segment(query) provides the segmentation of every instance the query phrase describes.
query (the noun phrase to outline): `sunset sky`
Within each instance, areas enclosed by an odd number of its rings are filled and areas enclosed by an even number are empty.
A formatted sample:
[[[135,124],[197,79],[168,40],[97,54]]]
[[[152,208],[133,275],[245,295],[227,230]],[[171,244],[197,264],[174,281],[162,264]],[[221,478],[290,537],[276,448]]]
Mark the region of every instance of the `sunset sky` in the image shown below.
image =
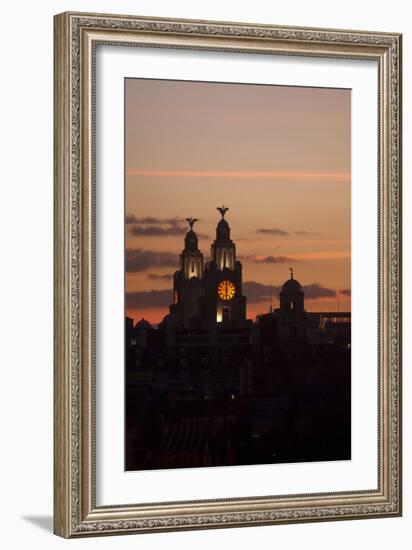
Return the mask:
[[[125,79],[126,171],[126,314],[137,321],[143,318],[157,324],[168,312],[168,306],[172,301],[172,275],[178,268],[178,259],[188,227],[185,218],[194,217],[199,219],[195,227],[206,263],[210,258],[210,248],[220,216],[215,207],[225,204],[230,209],[226,215],[236,247],[237,257],[243,264],[243,292],[248,298],[247,312],[249,319],[268,310],[271,293],[274,307],[278,306],[278,292],[292,267],[305,292],[305,310],[313,311],[349,311],[351,282],[350,259],[350,205],[351,201],[350,154],[350,90],[256,85],[132,79]]]

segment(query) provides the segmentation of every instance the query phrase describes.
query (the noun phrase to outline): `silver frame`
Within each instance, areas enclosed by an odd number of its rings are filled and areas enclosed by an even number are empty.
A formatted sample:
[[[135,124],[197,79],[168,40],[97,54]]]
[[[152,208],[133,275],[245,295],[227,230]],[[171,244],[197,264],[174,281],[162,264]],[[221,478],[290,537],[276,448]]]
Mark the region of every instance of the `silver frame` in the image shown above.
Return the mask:
[[[354,519],[401,515],[401,34],[287,27],[226,22],[183,20],[80,13],[66,13],[55,16],[55,166],[54,171],[55,211],[54,434],[54,532],[64,537],[111,534],[169,531],[344,519]],[[257,497],[112,506],[96,506],[95,453],[94,284],[95,268],[94,199],[95,195],[94,142],[95,111],[94,106],[95,49],[97,44],[105,44],[235,52],[242,54],[290,55],[375,60],[378,64],[378,136],[379,226],[378,399],[379,403],[378,466],[378,490],[286,496]]]

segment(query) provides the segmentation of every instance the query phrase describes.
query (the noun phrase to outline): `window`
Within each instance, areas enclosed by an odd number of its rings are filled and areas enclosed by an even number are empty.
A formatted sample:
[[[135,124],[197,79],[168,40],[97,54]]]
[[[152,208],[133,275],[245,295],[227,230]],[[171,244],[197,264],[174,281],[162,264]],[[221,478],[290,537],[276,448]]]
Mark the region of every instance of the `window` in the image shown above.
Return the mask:
[[[230,307],[224,306],[222,309],[222,320],[223,322],[227,322],[230,321],[231,316],[230,313]]]

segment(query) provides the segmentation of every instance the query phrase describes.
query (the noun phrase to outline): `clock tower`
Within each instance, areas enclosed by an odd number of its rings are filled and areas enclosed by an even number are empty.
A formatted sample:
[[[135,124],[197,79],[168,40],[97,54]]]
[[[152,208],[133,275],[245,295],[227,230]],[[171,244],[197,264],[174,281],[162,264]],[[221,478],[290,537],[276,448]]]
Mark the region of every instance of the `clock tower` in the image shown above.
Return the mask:
[[[203,320],[227,324],[235,324],[246,320],[246,298],[242,293],[242,264],[236,260],[236,247],[230,236],[230,227],[224,216],[229,209],[223,206],[217,208],[221,216],[216,228],[216,237],[211,246],[211,261],[205,265],[204,274],[204,297],[200,299],[200,313]]]

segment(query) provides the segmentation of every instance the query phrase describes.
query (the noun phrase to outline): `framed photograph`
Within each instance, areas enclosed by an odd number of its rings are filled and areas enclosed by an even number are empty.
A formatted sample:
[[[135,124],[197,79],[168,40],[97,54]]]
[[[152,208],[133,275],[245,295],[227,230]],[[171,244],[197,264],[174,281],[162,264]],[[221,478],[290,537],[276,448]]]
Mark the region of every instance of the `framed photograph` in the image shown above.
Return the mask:
[[[63,537],[168,531],[401,515],[401,34],[289,27],[225,22],[181,20],[65,12],[55,17],[55,329],[54,532]]]

